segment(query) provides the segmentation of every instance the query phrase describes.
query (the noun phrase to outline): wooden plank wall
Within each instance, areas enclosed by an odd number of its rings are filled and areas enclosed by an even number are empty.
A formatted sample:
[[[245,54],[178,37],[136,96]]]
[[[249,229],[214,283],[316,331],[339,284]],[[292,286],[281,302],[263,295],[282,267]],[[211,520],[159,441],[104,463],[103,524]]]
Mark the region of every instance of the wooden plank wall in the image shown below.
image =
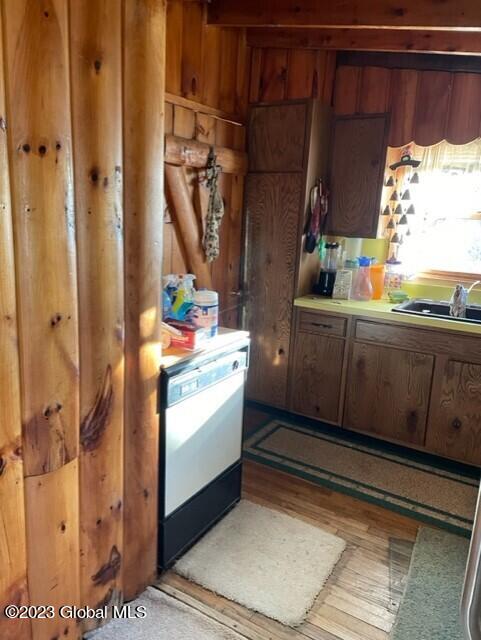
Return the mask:
[[[388,145],[398,147],[413,141],[422,146],[435,144],[444,139],[454,144],[464,144],[473,140],[481,135],[481,74],[471,73],[406,69],[391,69],[378,66],[356,66],[347,65],[338,67],[335,80],[334,104],[335,112],[339,115],[350,115],[358,113],[392,112]]]
[[[150,581],[156,570],[157,454],[156,380],[159,357],[160,320],[158,305],[161,282],[163,190],[163,147],[166,0],[45,0],[0,0],[0,363],[0,603],[64,604],[97,606],[132,597]],[[78,638],[87,627],[59,617],[31,622],[11,621],[0,615],[0,637],[41,640],[61,637]]]
[[[336,52],[323,50],[268,48],[256,48],[252,48],[249,89],[249,102],[266,102],[307,98],[313,98],[318,99],[325,103],[331,104],[336,61]]]
[[[166,108],[166,133],[238,150],[245,149],[245,125],[250,51],[246,48],[245,33],[241,30],[211,27],[206,26],[206,3],[199,1],[169,0],[167,9]],[[219,186],[225,205],[225,213],[221,228],[220,255],[211,268],[214,289],[220,293],[220,321],[223,326],[237,327],[239,320],[239,299],[243,234],[242,205],[244,182],[243,175],[220,175]],[[177,238],[172,220],[176,213],[167,210],[165,215],[163,266],[163,274],[187,272],[186,260]],[[199,172],[186,170],[197,214],[202,226],[201,201],[205,204],[207,196],[205,190],[198,182]]]

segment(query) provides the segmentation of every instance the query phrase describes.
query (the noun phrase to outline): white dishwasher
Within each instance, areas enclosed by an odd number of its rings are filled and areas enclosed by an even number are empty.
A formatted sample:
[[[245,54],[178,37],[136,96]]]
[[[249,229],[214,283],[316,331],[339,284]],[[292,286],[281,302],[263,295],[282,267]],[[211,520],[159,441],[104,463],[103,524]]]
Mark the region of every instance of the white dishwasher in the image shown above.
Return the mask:
[[[162,372],[160,394],[160,462],[159,487],[159,567],[165,569],[240,499],[243,413],[245,379],[248,366],[248,341],[245,339],[228,350],[207,354]]]

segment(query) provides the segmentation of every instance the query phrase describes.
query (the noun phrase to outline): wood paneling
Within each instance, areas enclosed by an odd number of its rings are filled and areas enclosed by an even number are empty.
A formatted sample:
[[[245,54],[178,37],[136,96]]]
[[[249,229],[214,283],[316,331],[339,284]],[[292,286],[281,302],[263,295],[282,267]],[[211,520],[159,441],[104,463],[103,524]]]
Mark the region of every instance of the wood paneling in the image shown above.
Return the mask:
[[[6,604],[28,605],[24,491],[21,428],[20,379],[15,284],[14,250],[7,142],[2,30],[2,19],[0,13],[0,247],[0,368],[1,374],[0,401],[0,568],[0,637],[5,640],[30,639],[30,620],[9,620],[2,614]]]
[[[387,146],[387,119],[385,114],[371,116],[340,117],[335,120],[333,130],[333,139],[331,151],[330,182],[331,196],[330,209],[327,219],[327,231],[333,234],[351,237],[376,237],[381,196],[382,176],[384,171]]]
[[[46,603],[55,607],[56,613],[62,605],[80,606],[78,563],[79,557],[78,458],[50,473],[26,478],[27,539],[28,577],[31,604],[39,606]],[[79,632],[75,618],[63,618],[58,614],[54,618],[32,620],[33,634],[34,640],[50,640],[55,637],[78,638]]]
[[[279,406],[285,406],[286,400],[287,372],[293,299],[299,210],[301,200],[302,174],[249,174],[246,183],[246,212],[248,233],[247,244],[248,299],[247,308],[247,325],[252,337],[252,361],[256,363],[251,369],[248,379],[248,397]]]
[[[422,146],[429,146],[446,139],[453,144],[464,144],[478,138],[481,132],[481,74],[458,71],[426,70],[411,68],[388,68],[379,61],[379,66],[344,64],[338,67],[336,74],[334,104],[336,115],[352,115],[383,110],[391,113],[391,118],[388,142],[390,146],[398,147],[413,141]],[[398,63],[398,67],[404,60],[408,61],[405,55]]]
[[[265,171],[275,172],[280,171],[302,171],[304,164],[306,128],[307,118],[307,103],[282,104],[264,107],[260,106],[251,108],[248,147],[249,155],[249,168],[250,172]]]
[[[481,366],[457,360],[447,360],[439,366],[440,371],[433,388],[432,399],[426,444],[429,449],[441,455],[457,458],[476,465],[481,464]]]
[[[297,0],[254,0],[245,0],[241,3],[236,0],[213,0],[209,6],[208,21],[212,24],[232,26],[252,26],[267,27],[271,26],[316,27],[365,27],[400,28],[465,29],[477,30],[481,21],[481,10],[476,0],[446,0],[441,4],[436,0],[405,0],[401,8],[395,8],[390,4],[376,0],[364,0],[361,6],[357,0],[346,0],[342,2],[321,3],[317,0],[304,0],[300,8]]]
[[[362,69],[358,67],[343,66],[338,68],[334,87],[334,106],[336,115],[349,115],[358,113],[359,97],[361,78],[361,73]]]
[[[388,111],[390,102],[389,98],[390,84],[390,70],[379,67],[366,66],[362,70],[361,87],[359,101],[359,111],[364,114],[375,113],[383,113]]]
[[[27,0],[4,3],[7,93],[9,97],[9,142],[14,220],[21,361],[25,475],[36,475],[55,470],[78,455],[79,396],[78,371],[76,262],[69,87],[67,6],[59,1],[49,3],[49,10]]]
[[[414,139],[417,145],[427,146],[445,138],[451,90],[452,75],[446,72],[430,71],[422,71],[419,75],[416,98],[416,109],[414,133]]]
[[[464,144],[470,142],[481,135],[481,118],[480,114],[481,96],[481,74],[456,73],[458,74],[453,74],[451,99],[450,103],[446,139],[453,144]]]
[[[157,381],[160,353],[160,308],[163,212],[163,119],[165,55],[165,0],[130,0],[124,4],[123,35],[124,191],[125,265],[125,346],[125,423],[124,436],[125,496],[123,584],[125,597],[132,598],[148,584],[156,572],[158,453]]]
[[[77,229],[80,345],[80,532],[81,602],[91,607],[120,601],[121,588],[119,571],[122,555],[124,349],[122,154],[121,34],[121,6],[117,0],[88,0],[72,3],[70,15],[73,120],[76,218]]]
[[[247,65],[247,47],[243,30],[212,27],[206,25],[206,8],[203,0],[193,0],[186,2],[179,0],[169,0],[167,10],[166,91],[230,113],[245,115],[246,91],[247,91],[245,73]]]
[[[297,99],[316,98],[330,105],[333,91],[336,59],[336,53],[325,51],[309,51],[302,48],[287,50],[288,49],[271,48],[260,43],[252,49],[251,60],[249,90],[249,102],[274,102],[286,99]]]
[[[259,100],[262,102],[277,101],[286,99],[287,83],[287,51],[280,49],[268,49],[264,51],[262,71],[260,81],[260,89]]]
[[[394,69],[391,73],[391,120],[390,127],[389,144],[394,147],[400,146],[414,140],[414,128],[416,108],[416,99],[419,74],[416,70],[406,69]]]
[[[335,423],[339,423],[339,406],[341,390],[345,343],[343,339],[303,332],[299,331],[295,336],[294,341],[293,366],[290,372],[290,409],[294,412]]]
[[[345,427],[383,435],[404,442],[422,445],[424,441],[434,362],[434,356],[355,342],[352,347],[348,378],[348,390],[346,401],[344,423]]]
[[[320,29],[312,28],[305,29],[293,28],[248,28],[247,33],[247,42],[249,46],[255,47],[286,48],[303,50],[310,49],[319,49],[339,51],[353,50],[357,51],[394,52],[423,52],[457,54],[481,53],[481,34],[477,32],[469,32],[422,30],[367,29],[331,28]]]

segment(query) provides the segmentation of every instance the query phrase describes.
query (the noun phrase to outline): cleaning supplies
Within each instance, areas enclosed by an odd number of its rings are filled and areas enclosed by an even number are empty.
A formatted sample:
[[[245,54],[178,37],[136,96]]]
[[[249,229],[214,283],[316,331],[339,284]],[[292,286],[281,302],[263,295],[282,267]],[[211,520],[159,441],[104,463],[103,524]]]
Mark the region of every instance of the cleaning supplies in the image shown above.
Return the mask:
[[[193,286],[195,275],[191,274],[181,274],[177,276],[178,278],[178,285],[175,299],[172,304],[172,315],[175,320],[185,321],[187,318],[189,313],[192,309],[194,305],[194,286]]]
[[[371,282],[370,274],[371,258],[362,255],[358,260],[359,264],[359,269],[353,288],[351,296],[353,300],[366,301],[372,300],[373,295],[373,288]]]
[[[218,330],[218,315],[219,305],[217,292],[204,289],[200,289],[194,293],[193,299],[194,305],[192,316],[193,320],[193,324],[197,327],[205,328],[210,337],[216,337]]]

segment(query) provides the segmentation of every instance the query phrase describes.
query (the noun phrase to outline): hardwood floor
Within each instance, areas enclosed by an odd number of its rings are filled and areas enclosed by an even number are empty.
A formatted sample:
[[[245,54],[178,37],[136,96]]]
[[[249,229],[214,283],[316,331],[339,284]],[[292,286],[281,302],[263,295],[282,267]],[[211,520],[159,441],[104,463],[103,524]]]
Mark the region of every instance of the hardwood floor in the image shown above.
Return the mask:
[[[158,588],[252,640],[387,640],[402,596],[415,537],[419,524],[408,518],[252,462],[246,462],[244,466],[243,498],[276,509],[338,535],[347,541],[347,548],[318,598],[306,621],[296,629],[289,628],[217,595],[169,571],[160,578]],[[247,420],[248,429],[253,420]]]

